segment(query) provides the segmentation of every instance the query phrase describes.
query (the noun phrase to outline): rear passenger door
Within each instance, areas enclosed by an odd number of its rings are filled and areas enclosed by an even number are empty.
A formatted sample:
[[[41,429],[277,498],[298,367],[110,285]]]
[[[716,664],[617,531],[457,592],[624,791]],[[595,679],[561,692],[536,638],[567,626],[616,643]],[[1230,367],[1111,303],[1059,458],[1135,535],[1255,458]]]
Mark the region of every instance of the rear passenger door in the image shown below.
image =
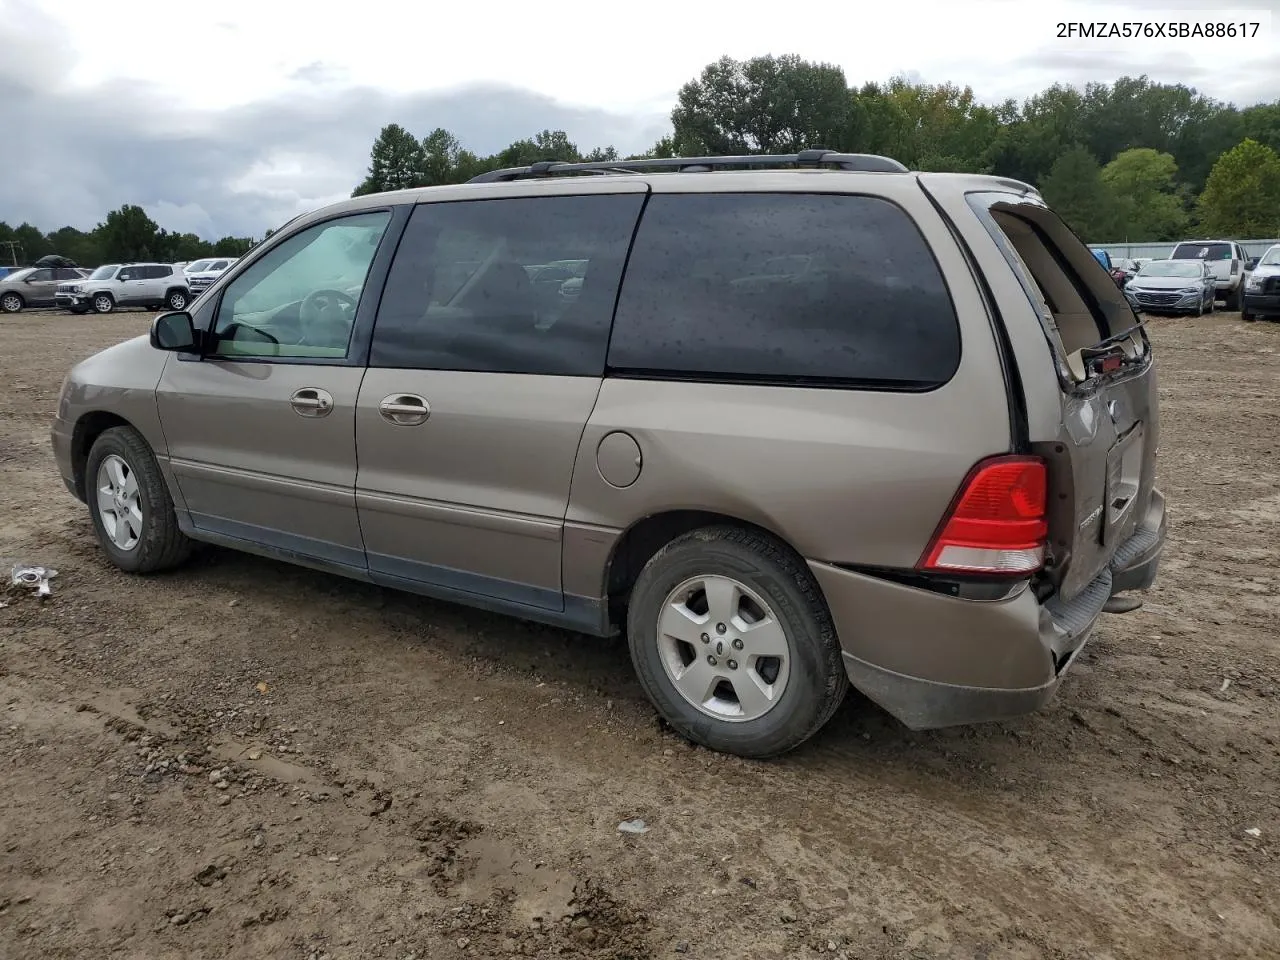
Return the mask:
[[[586,184],[573,181],[539,185],[539,196],[426,203],[415,208],[397,252],[376,319],[369,364],[357,402],[357,506],[370,572],[377,581],[433,594],[484,597],[513,612],[591,615],[593,611],[562,595],[561,563],[563,526],[575,458],[603,376],[612,313],[629,244],[644,201],[645,183]],[[551,260],[586,260],[585,283],[572,292],[533,280]]]

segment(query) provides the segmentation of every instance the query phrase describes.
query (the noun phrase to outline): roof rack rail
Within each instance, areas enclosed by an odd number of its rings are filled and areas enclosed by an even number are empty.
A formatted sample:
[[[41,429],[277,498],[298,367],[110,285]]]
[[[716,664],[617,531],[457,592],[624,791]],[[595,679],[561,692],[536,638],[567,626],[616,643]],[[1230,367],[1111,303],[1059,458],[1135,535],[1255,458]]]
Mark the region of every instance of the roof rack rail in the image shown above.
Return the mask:
[[[559,175],[633,173],[669,171],[680,172],[706,172],[719,168],[733,168],[810,167],[831,166],[848,171],[899,173],[908,172],[908,168],[896,160],[881,155],[842,153],[816,148],[789,154],[687,157],[581,162],[540,161],[529,165],[490,171],[471,178],[470,183],[505,182],[528,178],[541,178]]]

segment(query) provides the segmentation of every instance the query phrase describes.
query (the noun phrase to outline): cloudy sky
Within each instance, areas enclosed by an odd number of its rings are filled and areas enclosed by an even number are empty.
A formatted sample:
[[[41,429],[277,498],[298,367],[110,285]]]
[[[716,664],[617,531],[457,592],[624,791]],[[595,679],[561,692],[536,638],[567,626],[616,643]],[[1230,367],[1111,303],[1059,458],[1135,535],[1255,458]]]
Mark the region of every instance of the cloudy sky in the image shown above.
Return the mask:
[[[1280,98],[1280,15],[1270,22],[1280,0],[1229,0],[1218,10],[1210,0],[1057,0],[1044,15],[1024,0],[920,0],[898,5],[858,0],[831,5],[765,3],[760,0],[671,6],[510,2],[505,0],[449,5],[373,0],[348,5],[278,0],[217,0],[211,4],[147,0],[0,0],[0,221],[29,221],[48,231],[66,224],[88,229],[123,202],[141,203],[163,227],[204,235],[256,235],[302,211],[345,196],[363,176],[372,140],[385,123],[398,122],[417,133],[445,126],[476,152],[489,153],[544,128],[565,129],[583,149],[611,143],[624,153],[645,149],[666,130],[677,89],[717,57],[791,53],[841,65],[852,85],[905,73],[922,81],[969,84],[983,101],[1027,96],[1054,82],[1111,81],[1124,74],[1189,84],[1212,96],[1242,105]],[[1059,40],[1059,21],[1132,21],[1153,19],[1262,21],[1257,37],[1231,40]]]

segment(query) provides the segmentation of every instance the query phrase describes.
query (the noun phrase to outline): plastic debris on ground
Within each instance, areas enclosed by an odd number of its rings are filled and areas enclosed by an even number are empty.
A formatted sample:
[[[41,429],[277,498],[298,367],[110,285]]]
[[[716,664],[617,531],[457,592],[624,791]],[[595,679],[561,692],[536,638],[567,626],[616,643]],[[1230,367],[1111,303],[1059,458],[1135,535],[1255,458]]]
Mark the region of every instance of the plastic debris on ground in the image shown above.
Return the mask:
[[[17,564],[12,568],[11,577],[11,586],[33,588],[39,597],[49,596],[51,591],[50,581],[58,575],[57,570],[41,566],[22,564]]]
[[[620,832],[628,834],[643,834],[648,832],[650,828],[642,818],[622,821],[616,829]]]

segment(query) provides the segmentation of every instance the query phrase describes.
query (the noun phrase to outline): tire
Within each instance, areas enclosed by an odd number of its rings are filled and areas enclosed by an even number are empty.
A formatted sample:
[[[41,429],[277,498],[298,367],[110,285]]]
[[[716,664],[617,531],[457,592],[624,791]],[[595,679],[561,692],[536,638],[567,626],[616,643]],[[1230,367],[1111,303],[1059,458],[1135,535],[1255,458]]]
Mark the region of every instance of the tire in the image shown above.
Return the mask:
[[[1257,318],[1255,314],[1247,309],[1241,309],[1241,317],[1244,322],[1254,322]]]
[[[115,308],[115,302],[112,296],[106,292],[94,295],[92,302],[92,308],[95,313],[102,314],[107,314],[112,312]]]
[[[88,310],[87,306],[80,308],[69,308],[69,312],[74,315],[84,315]]]
[[[86,463],[85,491],[94,530],[104,551],[115,566],[129,573],[147,574],[177,567],[192,553],[193,544],[179,529],[171,496],[151,449],[141,435],[133,427],[116,427],[104,431],[93,444]],[[118,529],[113,511],[109,520],[104,519],[103,510],[116,499],[102,491],[112,471],[110,463],[123,466],[122,476],[127,480],[132,477],[133,497],[128,496],[129,484],[124,484],[125,498],[116,501],[117,506],[136,503],[142,518],[121,536],[113,536],[112,529]]]
[[[7,313],[18,313],[24,308],[25,303],[22,297],[15,292],[7,292],[0,296],[0,312]]]
[[[794,749],[822,728],[843,701],[849,687],[835,630],[815,579],[799,558],[772,539],[741,528],[722,526],[698,529],[669,542],[645,564],[631,593],[626,631],[633,664],[642,687],[662,717],[685,738],[715,750],[755,759],[774,757]],[[715,612],[706,608],[704,583],[713,584],[717,596],[727,596],[726,585],[736,585],[740,600],[714,607],[750,615],[769,614],[780,629],[766,630],[754,638],[747,630],[740,637],[733,621],[700,621],[691,617]],[[677,669],[684,671],[685,689],[699,690],[705,684],[707,695],[700,708],[676,686]],[[756,679],[780,688],[771,704]],[[741,703],[736,696],[738,688],[758,695]],[[760,650],[784,650],[784,657],[761,656]],[[689,600],[682,614],[676,604],[682,594]],[[664,616],[673,627],[670,632],[658,630]],[[728,689],[714,679],[719,675],[729,681]],[[672,638],[677,631],[685,636],[680,642]]]
[[[1237,311],[1241,309],[1241,297],[1239,288],[1229,291],[1224,301],[1224,309],[1231,311]]]
[[[165,308],[175,311],[184,311],[190,302],[190,298],[186,291],[180,290],[170,290],[166,296],[165,304]]]

